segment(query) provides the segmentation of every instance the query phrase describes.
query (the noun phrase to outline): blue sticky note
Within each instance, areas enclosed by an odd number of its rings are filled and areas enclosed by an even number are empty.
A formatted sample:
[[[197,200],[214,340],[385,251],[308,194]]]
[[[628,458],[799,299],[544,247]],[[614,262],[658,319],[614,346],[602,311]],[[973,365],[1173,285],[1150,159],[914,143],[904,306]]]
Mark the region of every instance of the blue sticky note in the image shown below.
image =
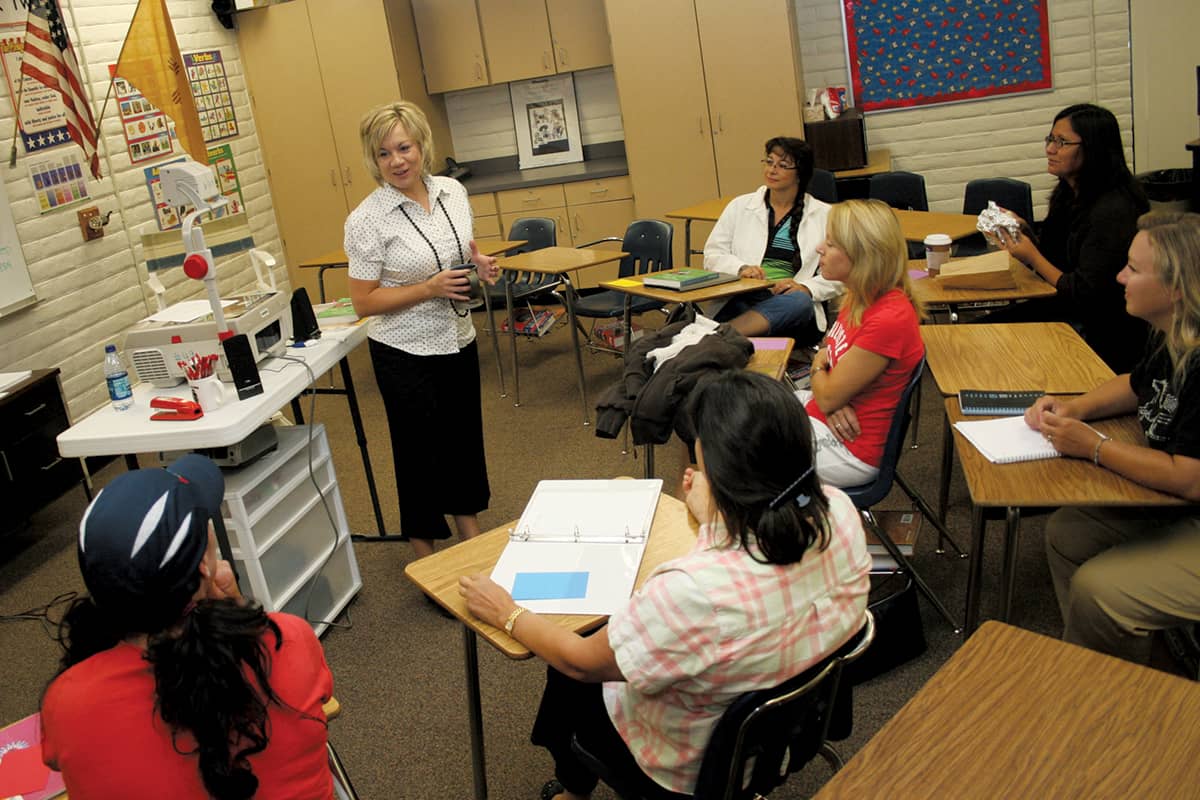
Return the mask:
[[[522,572],[515,574],[512,595],[513,599],[518,601],[564,599],[580,599],[586,597],[589,572]]]

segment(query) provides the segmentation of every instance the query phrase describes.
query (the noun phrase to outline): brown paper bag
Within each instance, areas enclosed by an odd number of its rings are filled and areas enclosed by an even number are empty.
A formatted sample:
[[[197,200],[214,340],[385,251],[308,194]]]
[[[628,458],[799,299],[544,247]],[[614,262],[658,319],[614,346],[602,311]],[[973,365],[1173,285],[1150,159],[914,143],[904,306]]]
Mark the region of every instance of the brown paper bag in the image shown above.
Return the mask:
[[[940,275],[935,278],[943,287],[965,289],[1008,289],[1015,288],[1016,284],[1012,269],[1021,265],[1006,251],[1000,250],[981,255],[951,260],[942,265]]]

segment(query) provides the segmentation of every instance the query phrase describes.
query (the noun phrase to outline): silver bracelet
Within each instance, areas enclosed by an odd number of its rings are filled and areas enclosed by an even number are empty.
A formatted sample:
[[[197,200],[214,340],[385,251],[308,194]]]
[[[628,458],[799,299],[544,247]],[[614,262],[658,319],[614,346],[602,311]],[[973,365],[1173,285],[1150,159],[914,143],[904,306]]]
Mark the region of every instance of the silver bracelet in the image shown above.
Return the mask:
[[[1099,460],[1101,447],[1105,442],[1110,440],[1112,438],[1098,431],[1096,431],[1099,437],[1093,453],[1093,462],[1095,466],[1101,466]]]

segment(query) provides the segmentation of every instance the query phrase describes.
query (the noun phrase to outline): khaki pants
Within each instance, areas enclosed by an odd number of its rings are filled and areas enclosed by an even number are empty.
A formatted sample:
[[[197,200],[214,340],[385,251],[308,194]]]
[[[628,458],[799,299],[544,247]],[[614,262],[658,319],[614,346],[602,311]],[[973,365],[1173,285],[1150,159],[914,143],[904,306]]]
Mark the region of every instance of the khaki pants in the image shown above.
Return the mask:
[[[1152,632],[1200,619],[1200,521],[1194,510],[1129,508],[1072,508],[1055,511],[1046,525],[1046,547],[1049,566],[1064,622],[1063,640],[1138,663],[1148,662]]]

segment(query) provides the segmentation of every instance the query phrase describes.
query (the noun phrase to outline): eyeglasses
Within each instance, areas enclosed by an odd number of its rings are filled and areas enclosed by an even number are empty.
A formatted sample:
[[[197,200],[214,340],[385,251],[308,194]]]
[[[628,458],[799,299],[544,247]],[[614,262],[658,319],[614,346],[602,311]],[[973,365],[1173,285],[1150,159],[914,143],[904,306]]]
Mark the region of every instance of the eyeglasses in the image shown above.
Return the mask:
[[[1081,141],[1072,141],[1066,140],[1061,137],[1052,135],[1049,135],[1044,138],[1044,142],[1046,146],[1053,146],[1056,150],[1066,146],[1077,145],[1081,144]]]
[[[767,159],[762,159],[760,163],[768,170],[776,168],[784,170],[794,170],[797,168],[795,164],[780,162]]]

